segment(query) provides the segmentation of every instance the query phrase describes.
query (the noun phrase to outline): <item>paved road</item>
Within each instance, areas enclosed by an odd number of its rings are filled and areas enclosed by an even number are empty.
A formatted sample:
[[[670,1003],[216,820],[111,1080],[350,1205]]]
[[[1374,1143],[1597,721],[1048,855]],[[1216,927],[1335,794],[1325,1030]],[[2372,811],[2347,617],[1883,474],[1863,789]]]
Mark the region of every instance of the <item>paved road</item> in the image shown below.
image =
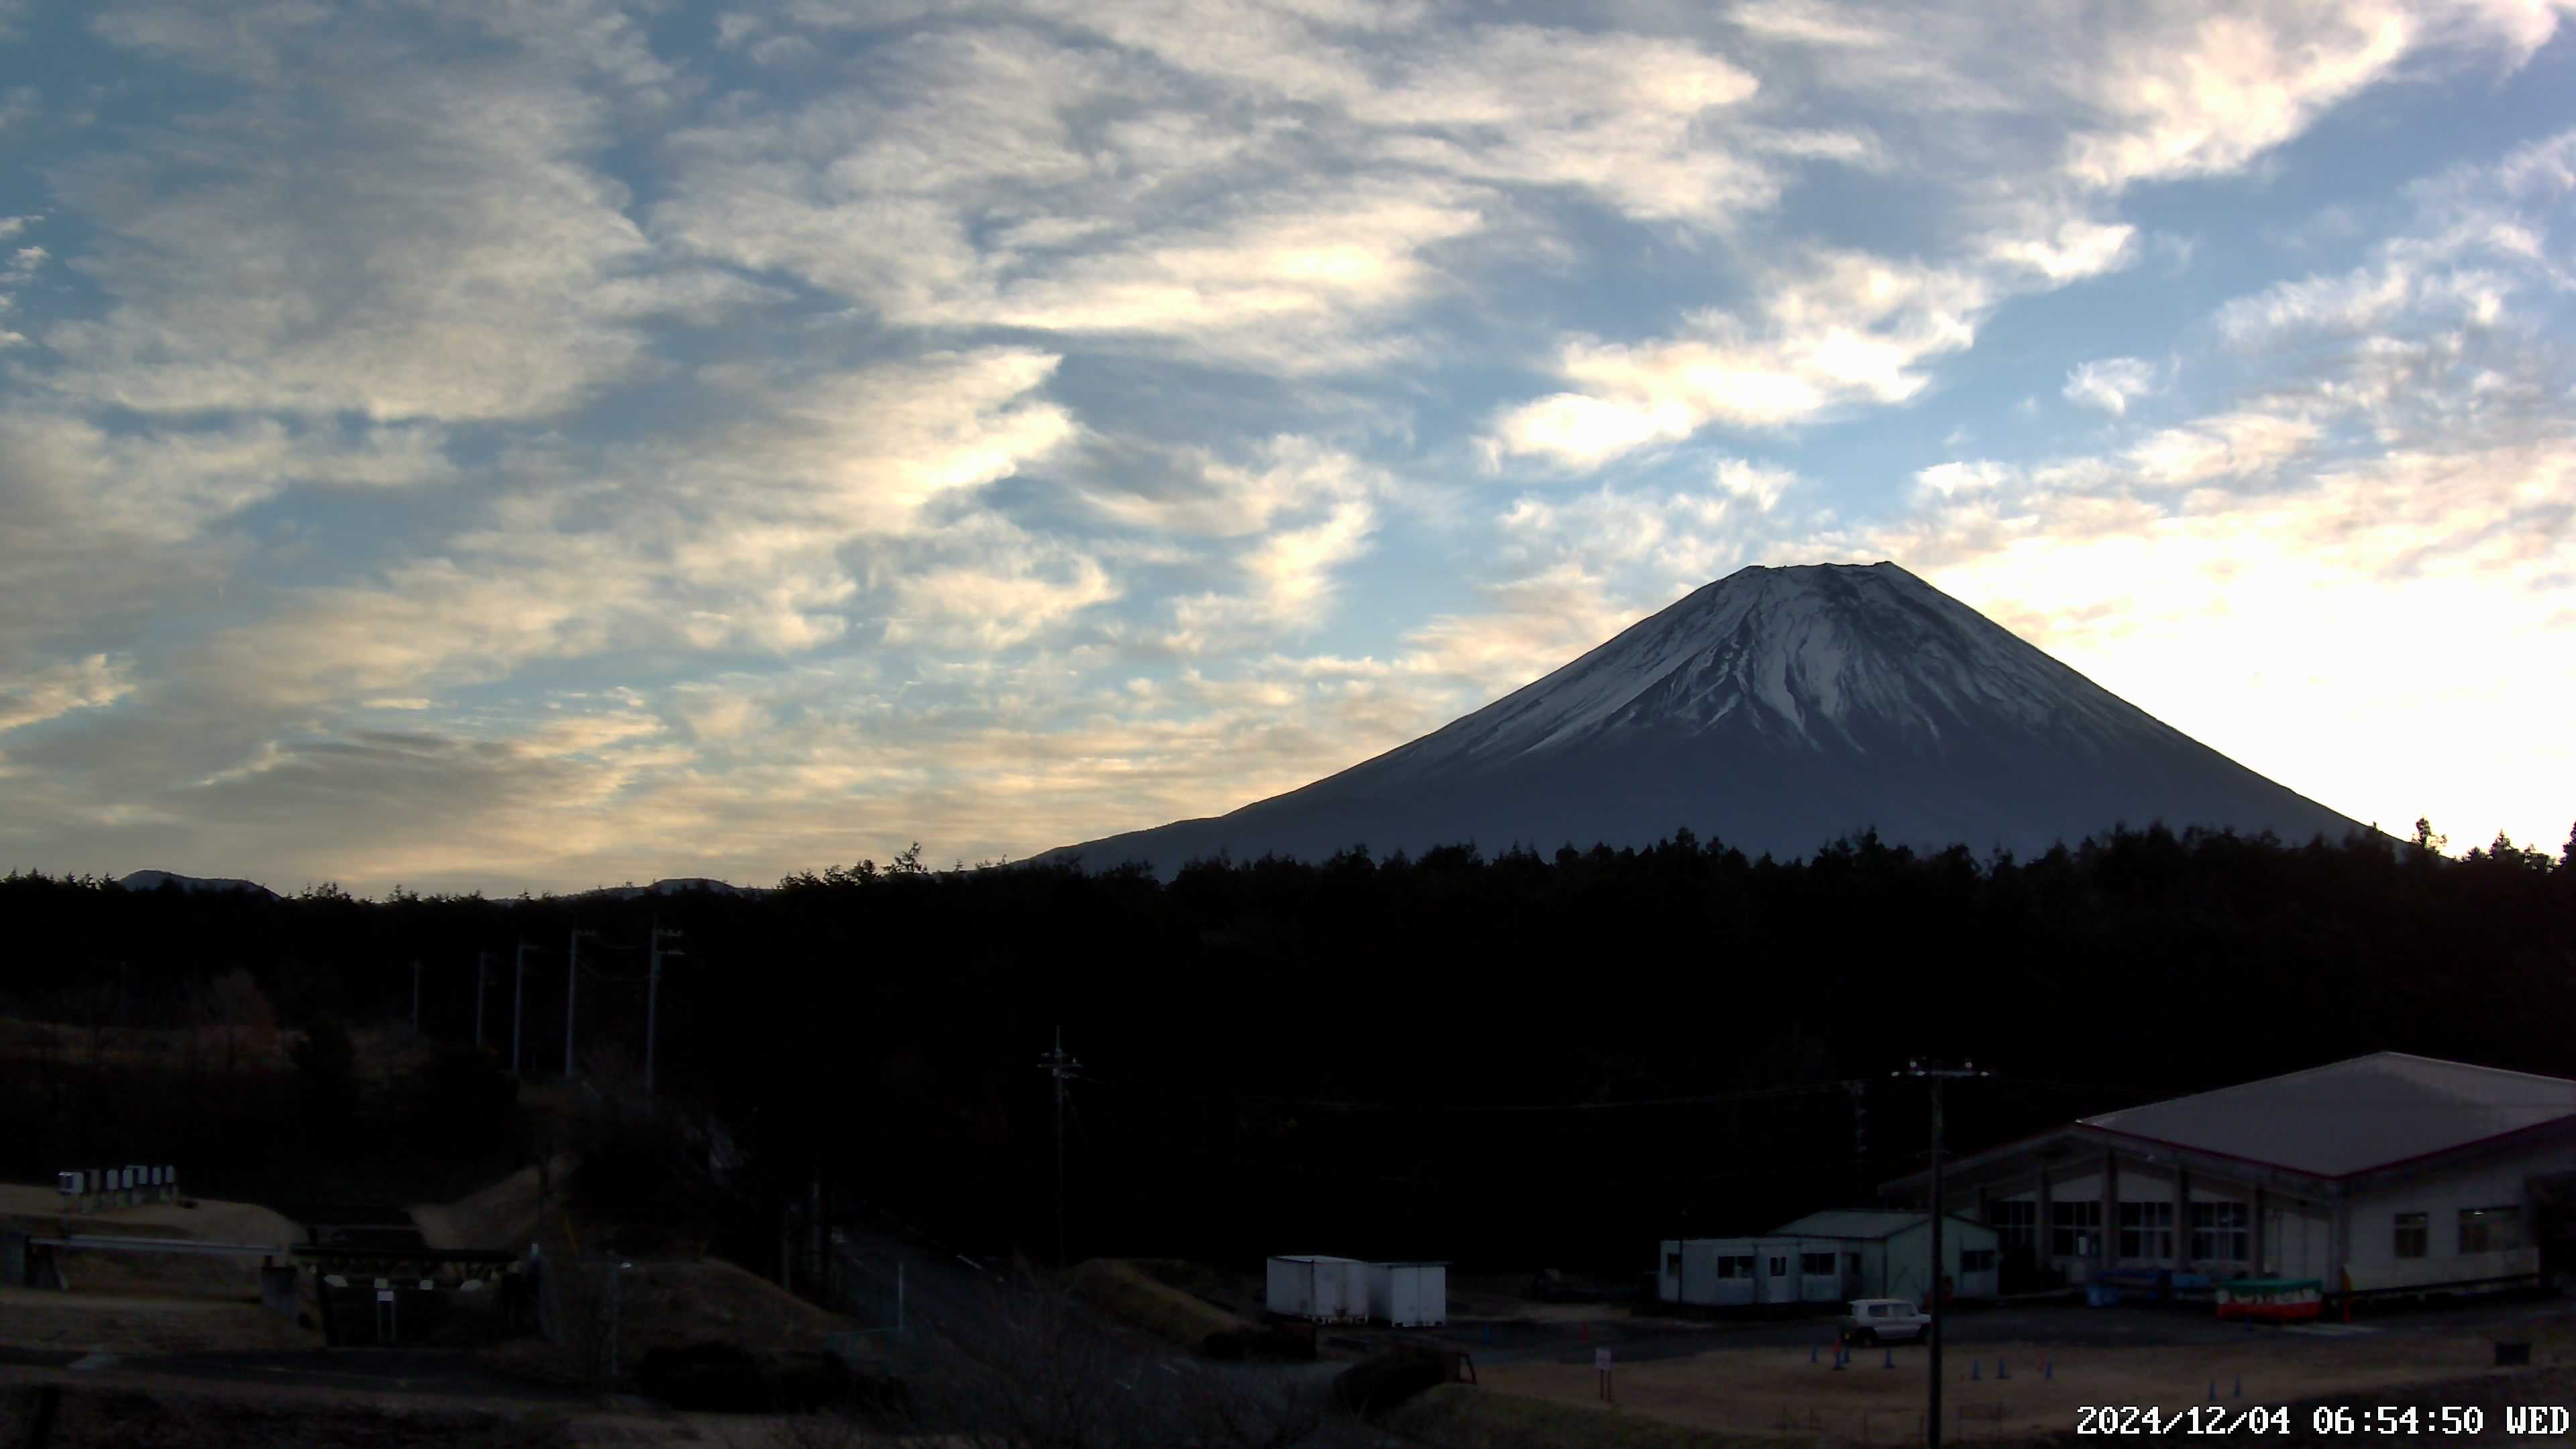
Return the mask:
[[[2256,1334],[2323,1347],[2349,1338],[2432,1332],[2453,1333],[2550,1321],[2576,1322],[2576,1301],[2489,1301],[2359,1319],[2350,1331],[2331,1323],[2311,1329],[2254,1328],[2218,1321],[2209,1307],[2127,1305],[2097,1309],[2070,1303],[1955,1310],[1946,1327],[1945,1344],[1968,1348],[2017,1342],[2096,1347],[2230,1344]],[[1597,1348],[1610,1347],[1618,1361],[1632,1362],[1684,1356],[1723,1348],[1829,1346],[1834,1328],[1828,1318],[1775,1321],[1720,1320],[1686,1324],[1673,1319],[1630,1317],[1623,1306],[1604,1305],[1602,1319],[1585,1323],[1455,1321],[1439,1332],[1398,1334],[1383,1330],[1339,1335],[1369,1343],[1434,1340],[1472,1353],[1478,1363],[1549,1362],[1588,1364]]]
[[[538,1403],[577,1402],[591,1397],[583,1393],[497,1374],[463,1353],[403,1350],[314,1350],[128,1354],[0,1348],[0,1364],[82,1371],[141,1373],[214,1381],[386,1392],[434,1393],[453,1397]]]

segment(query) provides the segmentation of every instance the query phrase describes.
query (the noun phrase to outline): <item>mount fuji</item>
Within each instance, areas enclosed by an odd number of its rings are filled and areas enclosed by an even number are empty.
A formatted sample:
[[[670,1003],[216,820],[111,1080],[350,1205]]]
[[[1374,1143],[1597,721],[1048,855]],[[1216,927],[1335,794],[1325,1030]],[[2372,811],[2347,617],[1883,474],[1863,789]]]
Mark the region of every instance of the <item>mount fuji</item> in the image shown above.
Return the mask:
[[[1099,868],[1143,860],[1167,877],[1191,859],[1321,858],[1358,844],[1379,855],[1471,841],[1484,849],[1648,845],[1684,827],[1744,852],[1792,859],[1872,827],[1887,844],[2034,854],[2127,824],[2274,832],[2284,840],[2339,839],[2363,827],[2182,735],[1892,562],[1748,569],[1706,585],[1550,674],[1433,733],[1305,787],[1223,814],[1095,840],[1038,856]]]

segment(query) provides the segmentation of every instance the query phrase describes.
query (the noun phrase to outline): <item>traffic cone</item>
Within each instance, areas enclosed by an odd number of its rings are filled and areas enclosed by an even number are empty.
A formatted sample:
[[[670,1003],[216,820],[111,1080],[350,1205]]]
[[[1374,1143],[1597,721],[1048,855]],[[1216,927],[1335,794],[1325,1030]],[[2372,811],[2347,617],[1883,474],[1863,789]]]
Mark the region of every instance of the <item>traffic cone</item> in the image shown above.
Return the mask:
[[[1588,1341],[1590,1335],[1588,1322],[1583,1322],[1578,1325],[1579,1340]]]

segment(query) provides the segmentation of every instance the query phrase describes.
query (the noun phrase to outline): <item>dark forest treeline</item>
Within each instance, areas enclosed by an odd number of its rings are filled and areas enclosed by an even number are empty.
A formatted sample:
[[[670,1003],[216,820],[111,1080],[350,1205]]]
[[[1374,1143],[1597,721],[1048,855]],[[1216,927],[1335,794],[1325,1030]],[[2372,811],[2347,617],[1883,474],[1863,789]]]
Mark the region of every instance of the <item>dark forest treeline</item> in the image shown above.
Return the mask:
[[[1886,1074],[1911,1054],[1974,1059],[2004,1075],[1951,1096],[1951,1143],[1965,1151],[2080,1114],[2388,1048],[2576,1077],[2576,862],[2499,842],[2455,860],[2378,836],[2299,845],[2155,827],[2019,860],[1891,849],[1868,837],[1785,863],[1681,836],[1650,849],[1483,855],[1465,846],[1408,858],[1192,865],[1166,885],[1143,869],[922,871],[916,857],[788,878],[773,895],[523,899],[127,894],[96,881],[17,875],[0,884],[8,1015],[147,1026],[205,1019],[248,982],[287,1026],[410,1018],[413,959],[422,961],[422,1028],[441,1042],[473,1039],[476,950],[494,952],[484,994],[485,1041],[507,1056],[516,943],[529,942],[523,1063],[530,1076],[561,1071],[568,933],[585,930],[576,1050],[601,1073],[640,1057],[649,929],[685,931],[663,977],[657,1068],[665,1100],[717,1117],[750,1157],[747,1225],[820,1172],[832,1183],[972,1249],[1052,1250],[1056,1109],[1039,1057],[1057,1026],[1082,1067],[1065,1123],[1072,1251],[1230,1256],[1309,1250],[1634,1268],[1657,1233],[1758,1230],[1805,1209],[1866,1201],[1870,1184],[1920,1164],[1925,1129],[1919,1096]]]

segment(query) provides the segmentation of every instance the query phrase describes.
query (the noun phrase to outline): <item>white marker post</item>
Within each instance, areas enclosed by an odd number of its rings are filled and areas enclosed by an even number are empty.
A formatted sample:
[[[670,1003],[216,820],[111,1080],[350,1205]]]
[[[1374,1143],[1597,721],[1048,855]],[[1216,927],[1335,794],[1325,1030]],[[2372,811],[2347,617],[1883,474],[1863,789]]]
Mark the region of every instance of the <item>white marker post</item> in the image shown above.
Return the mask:
[[[1604,1403],[1615,1403],[1612,1375],[1612,1350],[1606,1347],[1595,1350],[1595,1363],[1599,1396]]]

